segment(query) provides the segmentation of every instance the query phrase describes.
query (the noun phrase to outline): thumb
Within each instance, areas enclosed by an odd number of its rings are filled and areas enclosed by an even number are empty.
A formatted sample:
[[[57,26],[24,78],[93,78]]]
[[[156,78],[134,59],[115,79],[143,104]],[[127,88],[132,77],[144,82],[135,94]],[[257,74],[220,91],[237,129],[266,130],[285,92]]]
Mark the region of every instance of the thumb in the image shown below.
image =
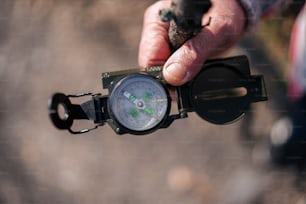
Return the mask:
[[[201,70],[203,63],[212,52],[215,52],[212,50],[216,47],[213,34],[209,30],[205,30],[205,31],[198,34],[198,35],[187,41],[177,50],[171,55],[164,65],[163,74],[164,77],[167,82],[175,86],[178,86],[183,84],[195,77],[196,74]]]
[[[231,46],[243,35],[244,27],[246,20],[243,10],[236,0],[221,1],[216,0],[208,13],[203,18],[203,22],[206,22],[210,16],[210,24],[202,29],[200,33],[184,43],[180,48],[169,57],[164,66],[163,75],[167,82],[175,86],[181,85],[192,79],[201,69],[206,59],[214,55],[219,54]]]

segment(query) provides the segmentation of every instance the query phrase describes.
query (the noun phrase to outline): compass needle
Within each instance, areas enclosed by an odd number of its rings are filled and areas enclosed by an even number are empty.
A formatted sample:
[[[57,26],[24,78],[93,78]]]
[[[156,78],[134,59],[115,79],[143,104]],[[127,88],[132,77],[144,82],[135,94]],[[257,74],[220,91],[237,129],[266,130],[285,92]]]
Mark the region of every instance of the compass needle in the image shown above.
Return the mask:
[[[151,109],[147,107],[144,109],[145,113],[146,113],[151,116],[152,114],[153,116],[153,112],[152,109]]]

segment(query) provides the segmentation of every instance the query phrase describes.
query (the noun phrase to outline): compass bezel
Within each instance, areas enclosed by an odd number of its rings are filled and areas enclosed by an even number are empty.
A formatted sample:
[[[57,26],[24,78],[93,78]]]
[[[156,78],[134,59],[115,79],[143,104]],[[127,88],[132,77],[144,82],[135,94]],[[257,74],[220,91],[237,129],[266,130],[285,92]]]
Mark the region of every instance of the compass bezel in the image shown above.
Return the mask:
[[[165,84],[160,80],[155,77],[150,75],[146,73],[136,73],[134,74],[126,75],[116,82],[110,88],[110,92],[108,100],[108,110],[111,121],[108,121],[115,131],[119,134],[130,133],[130,134],[139,135],[143,135],[154,132],[163,126],[163,125],[169,116],[171,108],[171,98],[169,94],[169,92]],[[166,109],[163,116],[161,117],[163,118],[151,127],[147,129],[140,130],[132,129],[132,128],[125,125],[120,120],[113,109],[114,109],[112,102],[115,98],[117,94],[117,91],[121,89],[121,86],[127,82],[129,80],[135,79],[137,77],[145,78],[146,80],[150,80],[150,82],[158,86],[162,89],[164,93],[167,98],[167,100],[166,105],[167,103]]]

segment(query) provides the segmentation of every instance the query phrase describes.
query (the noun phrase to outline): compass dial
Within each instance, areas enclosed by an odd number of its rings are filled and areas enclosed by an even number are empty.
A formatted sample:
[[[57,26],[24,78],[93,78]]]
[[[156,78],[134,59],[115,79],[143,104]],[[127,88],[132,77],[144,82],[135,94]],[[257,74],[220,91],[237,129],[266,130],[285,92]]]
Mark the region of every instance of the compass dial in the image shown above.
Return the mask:
[[[124,127],[130,130],[135,131],[147,131],[152,129],[160,124],[164,120],[168,113],[169,107],[168,95],[165,89],[157,80],[152,77],[142,74],[133,74],[135,75],[130,75],[120,80],[115,86],[111,93],[110,98],[110,105],[111,113],[114,117],[117,122]]]

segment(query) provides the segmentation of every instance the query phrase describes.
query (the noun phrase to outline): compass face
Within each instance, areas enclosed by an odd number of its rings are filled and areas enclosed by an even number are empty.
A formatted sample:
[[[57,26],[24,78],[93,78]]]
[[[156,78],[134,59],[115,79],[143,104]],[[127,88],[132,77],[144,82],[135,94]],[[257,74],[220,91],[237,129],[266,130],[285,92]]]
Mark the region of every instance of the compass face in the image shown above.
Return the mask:
[[[123,127],[133,131],[139,131],[139,132],[151,130],[156,127],[164,120],[168,113],[169,107],[168,95],[164,87],[155,79],[149,76],[142,74],[133,74],[126,77],[120,80],[115,86],[110,95],[110,109],[113,116],[116,121]]]

